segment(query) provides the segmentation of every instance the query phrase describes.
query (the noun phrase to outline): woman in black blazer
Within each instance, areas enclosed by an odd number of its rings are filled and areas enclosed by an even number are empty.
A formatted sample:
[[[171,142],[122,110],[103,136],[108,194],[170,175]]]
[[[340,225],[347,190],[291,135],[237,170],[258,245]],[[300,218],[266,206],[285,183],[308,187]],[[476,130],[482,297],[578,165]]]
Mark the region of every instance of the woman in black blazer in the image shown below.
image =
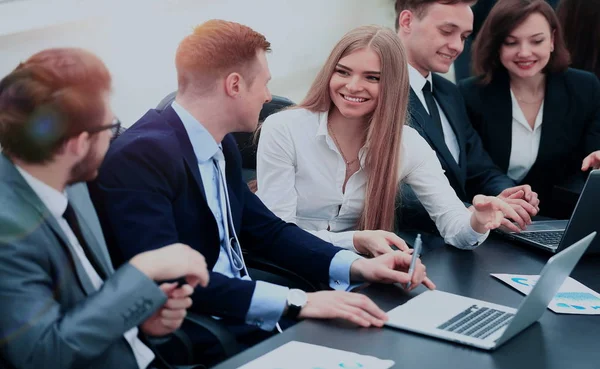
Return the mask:
[[[496,4],[485,21],[474,45],[473,65],[476,76],[462,81],[459,86],[464,98],[472,124],[479,133],[486,149],[496,164],[518,183],[528,183],[539,194],[541,215],[568,218],[572,209],[557,205],[562,199],[552,197],[554,187],[578,179],[587,169],[600,167],[600,87],[600,83],[595,75],[582,71],[568,68],[569,56],[563,41],[559,24],[553,9],[544,0],[505,0]]]

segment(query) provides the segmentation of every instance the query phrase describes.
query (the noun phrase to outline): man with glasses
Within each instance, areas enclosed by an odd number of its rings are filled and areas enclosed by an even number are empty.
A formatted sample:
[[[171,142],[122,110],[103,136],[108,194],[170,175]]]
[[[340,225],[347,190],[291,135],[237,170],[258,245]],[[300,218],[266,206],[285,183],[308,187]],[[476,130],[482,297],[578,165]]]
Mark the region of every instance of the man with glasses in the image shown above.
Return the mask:
[[[161,336],[171,333],[180,326],[191,301],[189,297],[198,283],[206,287],[209,278],[203,256],[184,244],[174,244],[138,255],[115,271],[108,255],[98,220],[83,182],[94,178],[108,148],[112,133],[119,129],[120,123],[114,119],[108,103],[111,80],[107,69],[95,55],[79,49],[50,49],[35,54],[0,81],[0,143],[3,148],[0,161],[0,302],[0,362],[6,361],[13,368],[168,368],[143,341],[144,335]],[[187,284],[164,283],[159,286],[154,282],[184,278]]]

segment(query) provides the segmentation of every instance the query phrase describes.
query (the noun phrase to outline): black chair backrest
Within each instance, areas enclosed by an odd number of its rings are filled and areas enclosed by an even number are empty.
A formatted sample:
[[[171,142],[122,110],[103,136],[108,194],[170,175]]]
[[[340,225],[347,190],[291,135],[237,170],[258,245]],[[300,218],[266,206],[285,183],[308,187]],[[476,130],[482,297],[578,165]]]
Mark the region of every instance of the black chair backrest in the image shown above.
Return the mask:
[[[239,132],[233,134],[242,156],[242,168],[247,169],[256,170],[256,157],[258,137],[255,140],[254,133]],[[264,104],[259,116],[259,122],[263,122],[268,116],[287,107],[294,105],[293,101],[281,96],[273,95],[271,101]],[[177,91],[175,91],[164,97],[156,107],[157,110],[163,110],[169,106],[175,99]]]
[[[255,133],[251,133],[243,132],[233,133],[242,156],[242,168],[247,169],[256,170],[256,163],[257,147],[260,131],[257,132],[258,137],[255,137]],[[271,101],[264,104],[259,116],[259,122],[262,123],[268,116],[295,104],[292,101],[284,97],[273,95]]]

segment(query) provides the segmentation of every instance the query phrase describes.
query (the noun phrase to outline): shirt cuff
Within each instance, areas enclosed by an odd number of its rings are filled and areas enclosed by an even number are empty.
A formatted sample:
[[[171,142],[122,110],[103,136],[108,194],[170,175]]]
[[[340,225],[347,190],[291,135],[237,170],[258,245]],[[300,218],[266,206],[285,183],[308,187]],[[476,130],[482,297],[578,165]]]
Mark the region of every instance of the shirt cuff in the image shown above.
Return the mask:
[[[465,245],[468,245],[460,248],[464,249],[471,250],[477,247],[486,240],[489,235],[490,231],[489,230],[483,234],[479,233],[472,228],[469,223],[468,229],[465,235]]]
[[[358,253],[354,246],[354,235],[357,231],[346,231],[338,233],[332,232],[331,238],[334,245],[356,253]]]
[[[246,324],[257,326],[262,330],[269,331],[273,330],[278,322],[281,318],[286,305],[289,288],[280,286],[262,281],[256,281],[256,285],[246,317]]]
[[[363,283],[359,283],[351,284],[350,277],[350,270],[352,263],[359,259],[362,259],[363,257],[353,252],[345,250],[340,250],[333,258],[331,262],[329,271],[330,279],[329,284],[332,289],[336,290],[349,291]]]

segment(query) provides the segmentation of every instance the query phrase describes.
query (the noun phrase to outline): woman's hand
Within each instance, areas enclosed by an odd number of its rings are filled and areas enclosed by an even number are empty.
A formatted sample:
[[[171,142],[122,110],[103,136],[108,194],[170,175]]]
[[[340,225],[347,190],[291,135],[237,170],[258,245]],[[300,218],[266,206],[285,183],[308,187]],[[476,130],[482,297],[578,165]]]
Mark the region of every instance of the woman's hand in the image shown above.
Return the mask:
[[[476,195],[473,200],[473,212],[471,218],[471,227],[477,232],[483,234],[490,230],[495,229],[503,225],[512,231],[519,232],[519,228],[513,224],[507,219],[504,217],[516,220],[521,220],[521,218],[513,208],[509,204],[497,197],[480,195]]]
[[[395,234],[394,233],[381,230],[367,230],[363,231],[358,231],[354,233],[353,241],[356,251],[360,254],[376,257],[394,251],[391,247],[392,245],[396,246],[399,250],[406,252],[410,250],[405,241]]]

